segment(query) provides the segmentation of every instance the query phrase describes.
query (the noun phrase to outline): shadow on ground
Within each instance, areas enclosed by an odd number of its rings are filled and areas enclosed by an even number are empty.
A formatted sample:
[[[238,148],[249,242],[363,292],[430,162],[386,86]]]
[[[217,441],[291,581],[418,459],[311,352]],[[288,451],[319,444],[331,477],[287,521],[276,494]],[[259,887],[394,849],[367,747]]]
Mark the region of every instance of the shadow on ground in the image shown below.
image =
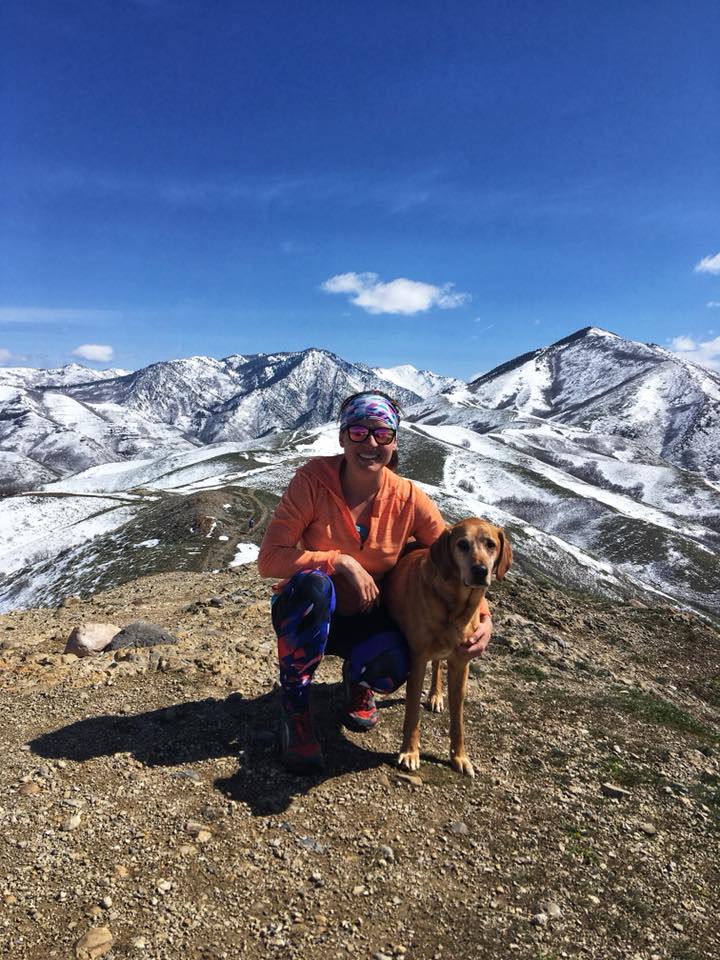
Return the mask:
[[[395,763],[395,755],[374,750],[371,732],[360,745],[349,739],[340,723],[341,693],[337,684],[314,683],[313,702],[317,728],[326,759],[326,771],[312,777],[300,777],[287,773],[278,760],[278,696],[275,691],[249,700],[236,693],[223,700],[211,698],[188,702],[132,716],[104,715],[84,719],[40,736],[29,743],[33,752],[45,758],[85,761],[126,752],[148,767],[176,767],[216,758],[234,756],[238,758],[238,770],[232,776],[215,780],[215,787],[230,798],[248,805],[254,815],[270,815],[286,810],[294,797],[333,777]],[[380,705],[385,709],[400,701],[392,700]]]

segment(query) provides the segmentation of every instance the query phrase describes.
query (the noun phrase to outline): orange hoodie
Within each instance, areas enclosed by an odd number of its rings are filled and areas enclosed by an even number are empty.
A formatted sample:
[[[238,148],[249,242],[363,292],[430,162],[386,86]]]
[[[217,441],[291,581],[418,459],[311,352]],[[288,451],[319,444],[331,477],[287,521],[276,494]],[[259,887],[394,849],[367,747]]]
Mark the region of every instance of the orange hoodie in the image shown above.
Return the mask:
[[[428,547],[447,528],[437,508],[422,490],[406,479],[385,468],[382,473],[380,488],[373,503],[367,539],[362,543],[343,495],[340,482],[340,471],[343,455],[313,459],[298,470],[285,491],[263,538],[258,559],[260,576],[288,578],[302,569],[319,569],[332,577],[336,558],[341,554],[352,555],[377,582],[396,564],[404,545],[412,538]],[[346,614],[358,612],[356,597],[342,576],[334,577],[338,612]]]

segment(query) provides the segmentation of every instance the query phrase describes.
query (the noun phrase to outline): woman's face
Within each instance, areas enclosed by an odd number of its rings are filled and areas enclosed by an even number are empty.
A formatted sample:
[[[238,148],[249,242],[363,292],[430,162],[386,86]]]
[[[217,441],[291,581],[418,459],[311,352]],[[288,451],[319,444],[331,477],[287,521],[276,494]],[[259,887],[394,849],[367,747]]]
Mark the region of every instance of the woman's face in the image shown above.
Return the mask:
[[[397,440],[395,439],[389,444],[379,446],[371,433],[364,441],[358,442],[351,441],[346,430],[341,430],[340,435],[340,443],[344,451],[347,464],[351,469],[364,473],[379,473],[383,467],[388,465],[397,447]],[[352,424],[371,428],[388,426],[384,422],[374,419],[364,419]]]

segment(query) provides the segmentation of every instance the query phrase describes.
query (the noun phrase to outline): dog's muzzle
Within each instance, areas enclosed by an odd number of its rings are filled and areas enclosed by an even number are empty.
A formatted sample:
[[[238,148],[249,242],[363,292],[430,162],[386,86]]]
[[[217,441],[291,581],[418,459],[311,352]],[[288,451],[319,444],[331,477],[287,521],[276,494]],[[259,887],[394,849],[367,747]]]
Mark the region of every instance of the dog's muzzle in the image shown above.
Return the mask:
[[[470,569],[472,586],[485,586],[488,582],[488,568],[483,564],[473,564]]]

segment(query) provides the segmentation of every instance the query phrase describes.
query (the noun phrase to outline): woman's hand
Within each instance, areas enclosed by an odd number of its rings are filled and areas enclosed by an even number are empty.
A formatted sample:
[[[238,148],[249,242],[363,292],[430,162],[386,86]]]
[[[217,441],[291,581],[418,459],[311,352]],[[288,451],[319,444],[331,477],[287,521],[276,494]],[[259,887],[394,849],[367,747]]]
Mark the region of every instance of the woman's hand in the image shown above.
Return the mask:
[[[368,612],[378,604],[380,595],[378,587],[371,575],[352,557],[341,553],[335,561],[335,571],[341,574],[353,588],[358,598],[358,604],[361,611]]]
[[[456,654],[462,662],[466,663],[482,655],[490,640],[492,632],[492,617],[488,614],[481,614],[479,626],[464,642],[457,650]]]

